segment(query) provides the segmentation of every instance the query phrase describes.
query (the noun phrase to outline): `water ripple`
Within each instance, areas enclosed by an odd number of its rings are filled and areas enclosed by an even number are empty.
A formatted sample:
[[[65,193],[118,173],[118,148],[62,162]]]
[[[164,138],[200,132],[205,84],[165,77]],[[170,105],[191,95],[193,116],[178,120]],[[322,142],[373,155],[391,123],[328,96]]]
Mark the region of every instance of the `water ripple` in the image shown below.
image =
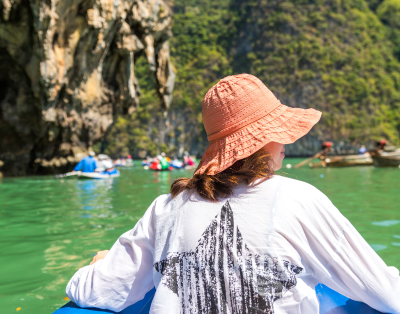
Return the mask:
[[[372,222],[372,225],[388,227],[389,226],[395,225],[399,223],[400,223],[400,220],[383,220],[385,221]]]

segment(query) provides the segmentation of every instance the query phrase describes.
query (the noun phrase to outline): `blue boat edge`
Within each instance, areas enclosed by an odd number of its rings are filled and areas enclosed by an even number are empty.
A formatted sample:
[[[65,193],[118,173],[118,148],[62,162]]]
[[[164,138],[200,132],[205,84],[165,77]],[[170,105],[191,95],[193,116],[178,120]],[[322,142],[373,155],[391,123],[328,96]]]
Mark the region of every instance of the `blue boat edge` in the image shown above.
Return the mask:
[[[150,310],[151,304],[156,291],[154,287],[153,289],[146,293],[143,299],[128,307],[119,313],[122,314],[148,314]],[[82,308],[76,305],[74,302],[70,301],[62,307],[54,312],[53,314],[88,314],[97,312],[110,313],[116,313],[116,312],[94,308]]]
[[[364,303],[352,300],[344,296],[337,292],[322,284],[318,284],[315,288],[316,293],[320,304],[320,308],[319,310],[320,314],[383,314]]]
[[[352,300],[344,296],[322,284],[318,284],[315,288],[320,304],[319,314],[377,314],[381,313],[363,303]],[[151,304],[156,291],[154,288],[145,295],[143,299],[121,311],[120,314],[148,314],[150,310]],[[62,307],[54,312],[53,314],[88,314],[97,312],[110,313],[115,313],[115,312],[93,308],[81,308],[74,303],[70,301]]]

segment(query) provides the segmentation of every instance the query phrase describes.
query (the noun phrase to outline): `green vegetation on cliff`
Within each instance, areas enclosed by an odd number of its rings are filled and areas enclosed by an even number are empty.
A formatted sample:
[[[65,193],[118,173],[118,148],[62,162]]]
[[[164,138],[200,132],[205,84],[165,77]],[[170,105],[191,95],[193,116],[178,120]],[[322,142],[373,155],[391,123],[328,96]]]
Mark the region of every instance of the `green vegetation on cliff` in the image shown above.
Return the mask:
[[[381,21],[386,25],[389,39],[391,40],[394,46],[393,49],[395,55],[400,61],[400,0],[385,0],[377,7],[376,12]]]
[[[233,65],[236,73],[247,71],[261,78],[282,101],[290,106],[313,107],[323,112],[323,118],[316,129],[320,138],[349,141],[366,141],[384,136],[393,141],[397,141],[400,122],[400,67],[392,52],[392,46],[387,37],[386,29],[364,1],[300,1],[263,1],[252,0],[237,4],[240,13],[239,27],[245,35],[236,39],[235,46],[239,48],[247,41],[247,51],[236,55]]]
[[[400,0],[312,0],[291,1],[273,0],[235,0],[213,1],[175,0],[174,11],[173,37],[171,41],[171,52],[177,72],[177,78],[172,107],[167,120],[158,109],[159,100],[153,92],[151,75],[139,59],[135,67],[140,74],[142,88],[141,109],[128,118],[120,118],[108,139],[108,153],[117,153],[116,146],[124,146],[136,155],[141,149],[142,155],[165,149],[171,153],[192,149],[201,153],[207,143],[201,124],[201,101],[209,87],[226,75],[245,72],[258,76],[277,96],[285,104],[296,107],[312,107],[323,111],[323,117],[312,134],[322,140],[332,140],[352,143],[369,142],[384,137],[395,143],[399,144],[400,115]],[[143,79],[145,72],[148,78]]]

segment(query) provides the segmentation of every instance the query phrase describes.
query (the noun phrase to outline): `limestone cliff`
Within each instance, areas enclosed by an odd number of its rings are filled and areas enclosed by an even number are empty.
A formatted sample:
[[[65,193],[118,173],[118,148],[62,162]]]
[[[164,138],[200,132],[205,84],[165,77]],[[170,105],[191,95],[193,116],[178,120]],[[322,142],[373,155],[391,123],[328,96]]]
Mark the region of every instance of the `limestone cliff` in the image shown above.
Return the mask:
[[[171,24],[172,16],[171,3],[166,0],[0,0],[0,159],[5,163],[1,170],[7,175],[21,175],[37,173],[55,173],[69,170],[87,151],[97,141],[104,137],[117,115],[134,111],[139,104],[140,89],[135,73],[135,59],[145,53],[152,74],[156,79],[156,88],[161,100],[161,109],[165,110],[170,106],[175,77],[174,70],[170,60],[168,40],[171,36]]]

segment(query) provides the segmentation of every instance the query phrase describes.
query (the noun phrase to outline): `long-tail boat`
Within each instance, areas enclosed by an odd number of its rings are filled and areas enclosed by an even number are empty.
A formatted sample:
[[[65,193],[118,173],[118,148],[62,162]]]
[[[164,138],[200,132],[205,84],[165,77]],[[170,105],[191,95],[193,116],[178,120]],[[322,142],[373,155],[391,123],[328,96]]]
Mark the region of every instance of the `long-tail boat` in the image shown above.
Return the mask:
[[[382,139],[381,141],[377,142],[377,149],[373,150],[370,152],[373,159],[373,163],[375,167],[400,167],[400,148],[397,148],[393,146],[388,147],[387,144],[386,140]]]
[[[332,156],[320,156],[320,162],[315,163],[311,163],[308,165],[312,168],[323,167],[339,167],[358,166],[362,166],[373,165],[373,160],[369,152],[361,155]]]
[[[396,150],[390,152],[386,151],[378,151],[374,153],[371,154],[373,159],[373,162],[374,166],[379,167],[400,167],[400,149],[396,149]]]
[[[347,155],[339,156],[341,155],[332,156],[328,155],[331,151],[333,145],[332,142],[324,142],[322,145],[322,151],[296,165],[295,168],[298,168],[305,164],[309,162],[309,166],[312,168],[325,167],[339,167],[358,166],[362,166],[373,165],[373,160],[369,152],[365,152],[364,154],[354,155]],[[314,163],[310,162],[311,160],[316,158],[320,158],[320,162]]]

